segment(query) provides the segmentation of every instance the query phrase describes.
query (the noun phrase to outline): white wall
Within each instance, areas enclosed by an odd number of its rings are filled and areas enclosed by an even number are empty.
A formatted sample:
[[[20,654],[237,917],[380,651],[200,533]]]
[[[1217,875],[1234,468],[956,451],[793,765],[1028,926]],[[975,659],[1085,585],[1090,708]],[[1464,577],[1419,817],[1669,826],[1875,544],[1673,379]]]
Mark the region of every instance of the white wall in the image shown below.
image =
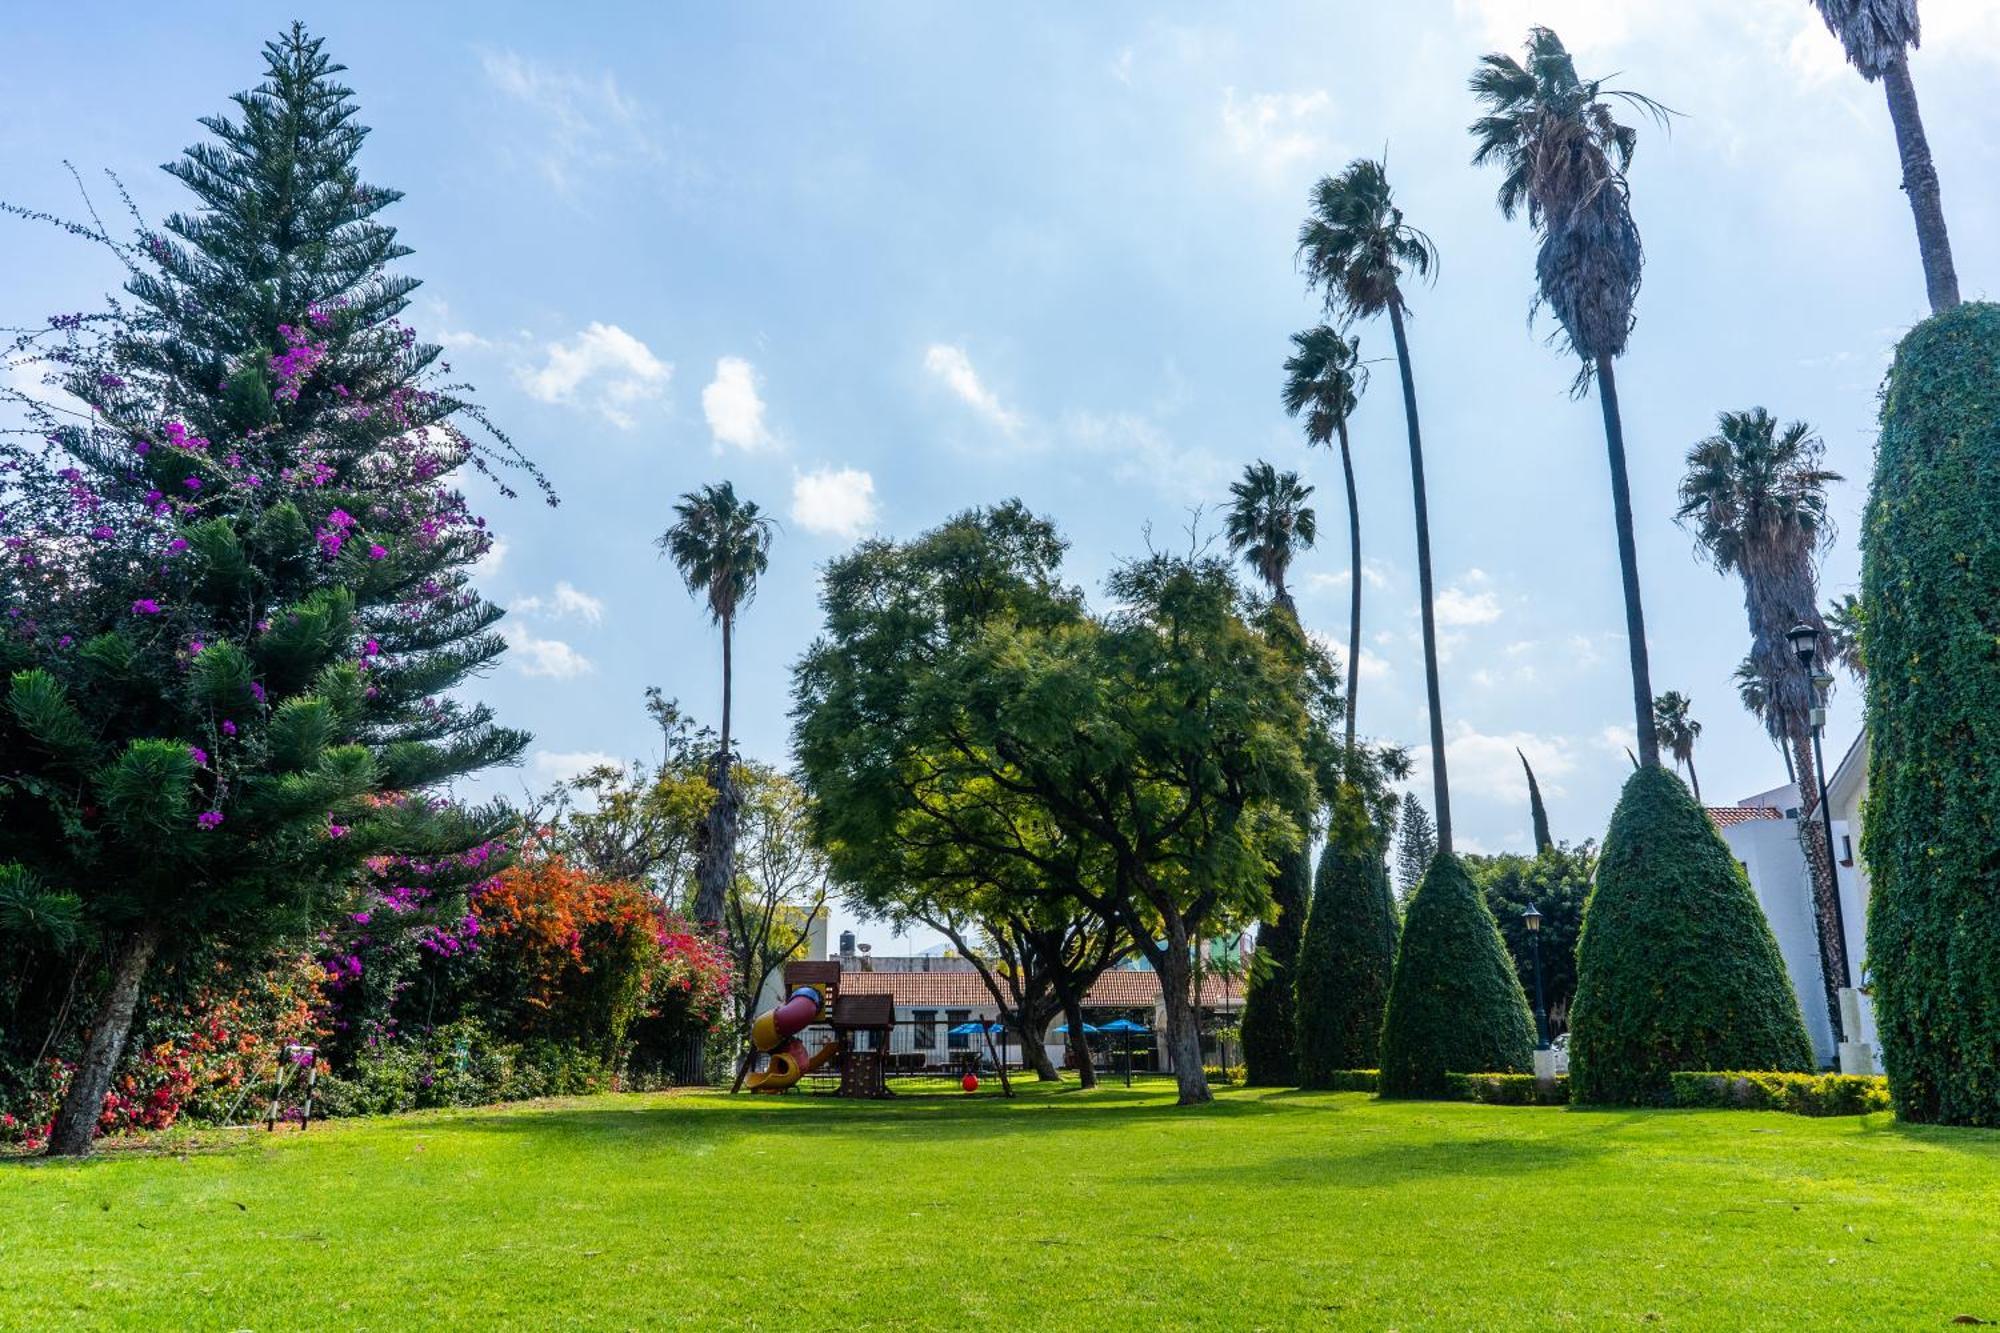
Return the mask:
[[[1822,986],[1809,874],[1800,841],[1800,825],[1793,819],[1767,819],[1734,824],[1720,830],[1733,855],[1748,869],[1750,882],[1776,938],[1817,1056],[1821,1064],[1832,1064],[1836,1051]],[[1851,937],[1855,922],[1847,921]],[[1823,836],[1818,828],[1813,829],[1814,836]]]

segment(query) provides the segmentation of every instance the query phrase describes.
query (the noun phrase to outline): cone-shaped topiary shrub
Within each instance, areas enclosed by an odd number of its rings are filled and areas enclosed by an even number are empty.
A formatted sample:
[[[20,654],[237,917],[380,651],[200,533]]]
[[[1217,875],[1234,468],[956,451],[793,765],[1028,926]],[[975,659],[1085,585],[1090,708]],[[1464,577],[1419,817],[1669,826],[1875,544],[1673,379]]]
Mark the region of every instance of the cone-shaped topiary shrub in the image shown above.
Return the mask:
[[[1868,666],[1869,802],[1863,848],[1872,879],[1867,943],[1880,1035],[1896,1112],[1907,1120],[2000,1126],[2000,304],[1965,304],[1920,324],[1903,339],[1887,381],[1875,475],[1863,536],[1864,655]]]
[[[1255,1086],[1287,1086],[1295,1083],[1293,1000],[1294,966],[1306,920],[1311,887],[1311,861],[1309,848],[1302,846],[1279,859],[1272,883],[1273,910],[1258,927],[1256,954],[1246,996],[1241,1032],[1246,1083]]]
[[[1446,1074],[1524,1072],[1530,1070],[1535,1040],[1532,1015],[1493,916],[1462,864],[1448,852],[1439,852],[1409,902],[1383,1022],[1380,1056],[1380,1094],[1387,1097],[1442,1097],[1449,1093]]]
[[[1373,1067],[1378,1055],[1383,1010],[1393,966],[1398,930],[1397,914],[1379,838],[1359,800],[1348,794],[1337,801],[1328,840],[1320,858],[1311,910],[1295,970],[1296,1059],[1299,1087],[1331,1088],[1335,1072]]]
[[[1571,1011],[1570,1070],[1572,1100],[1579,1103],[1664,1104],[1670,1100],[1670,1074],[1690,1070],[1810,1071],[1812,1048],[1774,936],[1741,868],[1680,779],[1660,766],[1648,766],[1629,777],[1606,834],[1578,945],[1577,988]]]

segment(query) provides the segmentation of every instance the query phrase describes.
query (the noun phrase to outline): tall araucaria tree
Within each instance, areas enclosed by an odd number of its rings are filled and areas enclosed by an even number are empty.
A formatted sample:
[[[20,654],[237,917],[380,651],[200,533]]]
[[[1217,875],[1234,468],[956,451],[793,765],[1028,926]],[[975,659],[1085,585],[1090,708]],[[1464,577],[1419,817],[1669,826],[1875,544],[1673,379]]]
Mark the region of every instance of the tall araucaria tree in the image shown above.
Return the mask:
[[[1818,607],[1816,557],[1833,539],[1825,488],[1842,477],[1822,466],[1824,446],[1806,422],[1780,423],[1762,407],[1719,414],[1719,432],[1692,447],[1679,491],[1678,517],[1719,572],[1741,577],[1751,638],[1750,658],[1766,691],[1763,719],[1771,736],[1788,748],[1801,792],[1801,838],[1811,873],[1823,984],[1833,1032],[1841,1032],[1837,993],[1850,977],[1831,852],[1818,832],[1811,721],[1817,689],[1793,654],[1787,634],[1803,622],[1825,631]]]
[[[754,597],[757,581],[767,568],[773,523],[755,503],[740,499],[729,481],[684,494],[675,506],[676,521],[655,543],[673,560],[691,595],[703,601],[722,636],[722,685],[720,735],[709,775],[715,798],[699,835],[695,923],[711,933],[717,932],[733,877],[738,805],[732,773],[735,760],[732,744],[733,629],[738,612]]]
[[[1953,308],[1961,298],[1941,202],[1940,187],[1908,65],[1908,53],[1919,45],[1921,32],[1916,0],[1811,0],[1816,10],[1842,45],[1848,59],[1865,80],[1883,85],[1901,160],[1903,188],[1913,213],[1929,302],[1934,315]]]
[[[1525,65],[1498,51],[1484,56],[1469,85],[1488,112],[1469,128],[1476,142],[1474,165],[1497,164],[1506,172],[1496,198],[1503,216],[1511,220],[1523,207],[1538,239],[1536,306],[1549,305],[1567,345],[1582,361],[1577,390],[1596,379],[1605,430],[1623,592],[1639,762],[1651,766],[1659,759],[1624,441],[1614,369],[1634,326],[1643,255],[1626,179],[1638,136],[1614,118],[1612,99],[1637,108],[1664,124],[1669,113],[1647,96],[1580,79],[1569,55],[1556,33],[1537,26],[1530,31]]]
[[[1321,291],[1327,310],[1347,320],[1385,315],[1390,319],[1402,385],[1411,470],[1437,842],[1442,851],[1452,850],[1451,819],[1440,689],[1427,490],[1413,369],[1405,326],[1408,307],[1401,285],[1405,276],[1428,277],[1438,258],[1429,236],[1407,223],[1395,202],[1383,162],[1361,158],[1336,175],[1322,178],[1311,190],[1308,216],[1299,229],[1298,254],[1311,286]]]
[[[376,215],[399,195],[361,182],[355,163],[367,131],[322,44],[297,25],[265,48],[265,78],[167,171],[194,191],[200,206],[124,243],[93,223],[68,229],[108,248],[126,267],[125,297],[98,316],[64,316],[14,339],[8,360],[41,371],[50,395],[9,391],[35,428],[1,438],[0,598],[9,618],[0,639],[0,860],[75,898],[106,962],[100,1001],[51,1137],[51,1153],[86,1153],[148,975],[191,949],[297,939],[328,922],[373,857],[490,863],[502,812],[458,812],[425,791],[518,755],[528,740],[450,693],[502,653],[498,609],[471,590],[468,573],[491,539],[450,480],[461,467],[527,466],[399,318],[417,281],[387,267],[409,253]]]
[[[1289,416],[1303,417],[1308,443],[1323,446],[1338,441],[1350,529],[1350,607],[1345,696],[1345,748],[1351,758],[1356,746],[1358,677],[1361,659],[1362,590],[1362,550],[1357,491],[1347,426],[1367,377],[1358,360],[1358,342],[1323,324],[1292,336],[1294,354],[1286,360],[1283,402]]]

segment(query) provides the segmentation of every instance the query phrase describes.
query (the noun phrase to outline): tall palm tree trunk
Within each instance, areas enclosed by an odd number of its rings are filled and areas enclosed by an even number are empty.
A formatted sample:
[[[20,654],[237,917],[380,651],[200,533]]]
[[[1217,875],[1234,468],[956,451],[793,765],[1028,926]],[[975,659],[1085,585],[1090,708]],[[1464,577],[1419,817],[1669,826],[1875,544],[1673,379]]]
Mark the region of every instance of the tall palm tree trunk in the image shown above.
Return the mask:
[[[1434,818],[1438,851],[1450,855],[1453,846],[1434,611],[1433,579],[1426,489],[1419,419],[1410,357],[1400,299],[1390,299],[1389,310],[1399,366],[1406,418],[1412,478],[1420,592],[1420,606],[1434,784]]]
[[[1692,754],[1690,754],[1687,761],[1687,766],[1691,785],[1693,789],[1693,793],[1698,805],[1703,803],[1698,779]]]
[[[1352,765],[1356,744],[1358,683],[1361,666],[1362,583],[1362,556],[1357,493],[1346,421],[1342,416],[1337,426],[1350,526],[1350,564],[1351,568],[1350,627],[1348,642],[1345,747],[1348,763]]]
[[[1849,977],[1833,860],[1818,807],[1819,795],[1809,727],[1801,721],[1788,727],[1790,749],[1795,758],[1800,793],[1800,835],[1810,874],[1818,948],[1824,994],[1831,1030],[1837,1044],[1843,1037],[1838,993]]]
[[[1600,355],[1595,362],[1605,430],[1626,614],[1628,644],[1637,729],[1637,758],[1642,765],[1655,766],[1659,764],[1659,750],[1654,718],[1650,673],[1623,434],[1612,357]]]
[[[1942,207],[1939,180],[1932,158],[1906,56],[1899,56],[1883,73],[1882,80],[1898,146],[1903,173],[1902,186],[1908,196],[1915,223],[1929,301],[1934,315],[1958,306],[1961,298]]]

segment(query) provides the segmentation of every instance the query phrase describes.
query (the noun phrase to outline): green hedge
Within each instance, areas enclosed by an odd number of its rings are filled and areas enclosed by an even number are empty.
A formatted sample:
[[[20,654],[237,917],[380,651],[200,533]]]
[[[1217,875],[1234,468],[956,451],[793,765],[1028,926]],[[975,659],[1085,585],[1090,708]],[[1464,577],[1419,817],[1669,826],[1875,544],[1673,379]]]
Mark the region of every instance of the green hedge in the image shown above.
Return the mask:
[[[1318,1086],[1325,1090],[1375,1093],[1379,1090],[1379,1071],[1372,1069],[1329,1070],[1325,1076],[1325,1081]]]
[[[1453,1074],[1446,1076],[1447,1090],[1451,1099],[1495,1105],[1566,1105],[1571,1100],[1567,1075],[1557,1077],[1546,1086],[1533,1074],[1503,1073]]]
[[[1300,1087],[1327,1089],[1337,1072],[1375,1063],[1379,1055],[1383,1011],[1392,973],[1399,927],[1379,836],[1354,789],[1344,788],[1334,802],[1327,842],[1319,861],[1310,914],[1294,968],[1297,1078]]]
[[[1461,863],[1447,851],[1438,854],[1410,901],[1384,1016],[1380,1064],[1382,1096],[1443,1097],[1450,1070],[1526,1072],[1531,1065],[1534,1037],[1532,1014],[1492,914]]]
[[[472,1106],[550,1096],[578,1096],[636,1086],[634,1082],[600,1060],[573,1047],[548,1043],[520,1044],[493,1040],[478,1023],[467,1021],[438,1028],[423,1036],[408,1036],[365,1050],[344,1074],[320,1073],[315,1090],[315,1116],[333,1117],[380,1115],[419,1109]],[[294,1101],[303,1093],[302,1085],[291,1094]]]
[[[1872,886],[1868,932],[1877,1022],[1898,1114],[1912,1121],[2000,1126],[2000,777],[2000,402],[2000,305],[1967,304],[1921,323],[1903,339],[1885,385],[1875,475],[1862,536],[1867,708],[1870,726],[1869,804],[1863,846]]]
[[[1653,765],[1629,777],[1606,834],[1577,949],[1577,989],[1570,1016],[1570,1068],[1575,1102],[1656,1105],[1668,1102],[1672,1071],[1739,1067],[1807,1072],[1813,1065],[1811,1045],[1774,936],[1743,871],[1681,780]]]
[[[1720,1072],[1677,1072],[1671,1075],[1673,1105],[1684,1108],[1773,1110],[1808,1116],[1836,1116],[1859,1115],[1892,1109],[1888,1080],[1882,1077],[1761,1071],[1724,1071]]]

